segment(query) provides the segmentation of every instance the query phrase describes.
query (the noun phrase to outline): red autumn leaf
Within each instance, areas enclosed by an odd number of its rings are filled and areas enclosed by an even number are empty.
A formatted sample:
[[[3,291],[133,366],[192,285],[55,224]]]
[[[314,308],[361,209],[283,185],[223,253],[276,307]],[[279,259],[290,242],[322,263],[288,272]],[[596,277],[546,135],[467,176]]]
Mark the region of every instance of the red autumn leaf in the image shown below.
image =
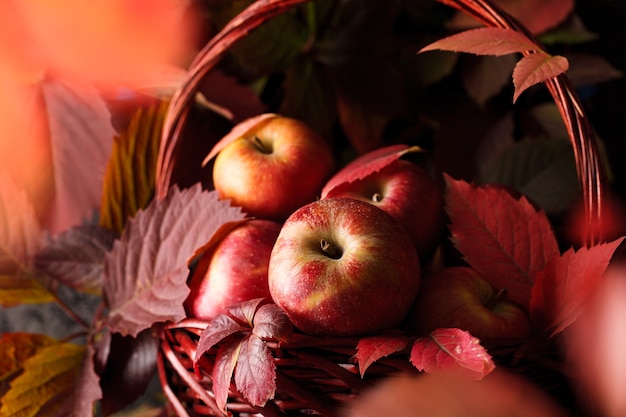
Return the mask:
[[[561,256],[553,258],[544,269],[537,273],[535,283],[532,289],[530,301],[530,313],[532,322],[542,330],[549,332],[552,336],[562,331],[574,322],[580,315],[585,303],[589,297],[597,288],[613,254],[624,238],[589,248],[584,247],[577,251],[570,249]]]
[[[214,346],[223,340],[234,334],[242,332],[249,331],[250,329],[228,315],[226,314],[220,314],[210,321],[207,327],[202,333],[198,342],[194,359],[194,367],[196,367],[200,358]]]
[[[377,172],[384,168],[407,153],[421,151],[420,147],[414,146],[410,147],[403,144],[397,144],[384,147],[366,153],[358,157],[339,170],[325,185],[321,193],[321,197],[325,198],[328,193],[341,184],[348,183],[362,179],[373,173]]]
[[[474,379],[481,379],[495,369],[495,364],[485,348],[480,345],[480,341],[467,332],[456,328],[447,329],[441,328],[433,331],[427,336],[417,339],[413,345],[410,356],[411,363],[419,370],[429,373],[449,373],[462,375]]]
[[[407,347],[409,340],[407,336],[400,334],[386,334],[362,338],[357,344],[356,360],[358,364],[361,376],[363,377],[367,369],[375,362],[380,359],[389,355],[400,351]]]
[[[449,36],[434,42],[422,48],[418,53],[435,50],[470,53],[478,55],[486,55],[499,56],[514,53],[521,53],[527,51],[536,51],[540,49],[536,44],[523,34],[517,31],[511,29],[495,28],[480,28],[469,30]]]
[[[567,58],[560,56],[553,56],[542,52],[538,52],[524,57],[518,62],[513,72],[513,80],[515,88],[513,100],[515,102],[522,92],[534,85],[555,77],[567,71],[569,64]]]
[[[450,230],[455,247],[459,250],[468,263],[495,287],[499,289],[506,289],[507,297],[523,306],[527,306],[535,274],[543,268],[549,260],[559,255],[559,251],[554,233],[544,212],[536,209],[523,195],[518,201],[504,188],[489,186],[477,186],[446,176],[445,207],[450,219]]]
[[[216,404],[221,410],[225,410],[227,402],[232,378],[234,371],[240,352],[243,338],[235,342],[226,344],[222,346],[218,349],[212,374],[212,389],[215,395]]]
[[[276,386],[276,366],[272,355],[263,340],[253,334],[242,341],[239,355],[234,374],[236,387],[249,402],[255,406],[263,406],[266,402],[274,397]]]
[[[208,240],[225,223],[238,220],[244,217],[240,209],[230,206],[228,202],[219,200],[216,192],[203,191],[199,183],[187,189],[180,190],[176,187],[171,188],[165,199],[157,199],[128,222],[123,234],[106,256],[105,265],[104,297],[109,308],[109,315],[106,323],[113,332],[136,336],[140,331],[150,327],[157,322],[180,320],[186,316],[182,305],[189,292],[186,282],[188,277],[187,261],[198,247]]]
[[[284,311],[274,304],[265,304],[260,307],[254,316],[254,325],[252,333],[264,340],[276,340],[282,342],[287,342],[290,340],[293,333],[293,326],[291,322]]]
[[[248,135],[250,131],[258,126],[259,124],[279,116],[277,114],[269,113],[265,113],[251,117],[235,125],[232,130],[215,144],[209,153],[205,158],[202,165],[206,164],[211,160],[223,149],[229,144],[241,137]]]
[[[72,81],[54,79],[42,83],[41,88],[45,99],[49,126],[54,168],[54,201],[47,227],[53,232],[58,232],[92,219],[101,205],[103,176],[110,154],[115,133],[111,121],[111,115],[104,101],[92,86]]]
[[[114,231],[94,225],[81,225],[69,229],[54,236],[36,256],[33,264],[37,270],[44,273],[65,285],[87,293],[99,294],[102,287],[102,279],[104,271],[104,262],[105,254],[110,250],[117,235]]]

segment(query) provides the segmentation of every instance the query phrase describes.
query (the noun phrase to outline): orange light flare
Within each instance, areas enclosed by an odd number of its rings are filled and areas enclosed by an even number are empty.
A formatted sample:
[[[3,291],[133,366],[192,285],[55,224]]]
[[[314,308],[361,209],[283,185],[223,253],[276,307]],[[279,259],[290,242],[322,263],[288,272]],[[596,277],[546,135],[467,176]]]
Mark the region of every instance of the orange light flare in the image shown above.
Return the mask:
[[[600,288],[592,295],[588,308],[572,327],[568,341],[568,350],[573,372],[573,379],[578,382],[578,388],[582,394],[587,406],[599,415],[614,417],[626,415],[626,398],[623,391],[626,384],[626,357],[623,352],[626,345],[626,266],[623,260],[607,270]]]
[[[55,77],[89,83],[97,87],[104,97],[113,96],[122,88],[134,90],[172,86],[175,79],[179,79],[196,52],[196,41],[200,27],[200,19],[190,11],[188,0],[6,0],[0,3],[0,175],[7,175],[21,189],[25,190],[41,219],[46,216],[45,208],[54,197],[54,170],[51,153],[53,137],[49,131],[45,97],[40,86]]]
[[[46,65],[47,69],[91,80],[103,87],[115,88],[121,85],[135,87],[152,82],[162,81],[162,76],[174,65],[185,66],[193,57],[193,40],[198,28],[196,20],[189,14],[187,0],[94,0],[87,2],[79,0],[14,0],[15,8],[23,16],[25,32],[32,38],[39,55]]]

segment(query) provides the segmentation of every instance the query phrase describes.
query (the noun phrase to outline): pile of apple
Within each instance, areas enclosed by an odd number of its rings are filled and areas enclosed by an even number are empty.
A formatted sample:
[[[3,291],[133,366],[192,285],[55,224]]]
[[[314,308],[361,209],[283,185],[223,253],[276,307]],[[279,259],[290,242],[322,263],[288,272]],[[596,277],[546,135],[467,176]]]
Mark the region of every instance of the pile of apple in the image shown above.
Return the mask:
[[[475,337],[489,339],[525,337],[530,328],[525,313],[503,297],[474,271],[466,267],[444,267],[427,274],[423,264],[430,259],[442,240],[445,228],[444,202],[441,188],[422,167],[404,158],[387,156],[394,154],[387,148],[362,155],[336,172],[331,145],[301,121],[273,114],[267,114],[241,123],[214,148],[213,184],[220,197],[241,208],[247,215],[246,220],[224,226],[212,240],[193,269],[189,282],[191,291],[185,303],[187,315],[211,321],[228,306],[256,298],[267,297],[283,310],[297,329],[306,334],[321,336],[350,336],[374,334],[384,330],[402,327],[416,333],[424,333],[442,327],[455,327],[470,331]]]

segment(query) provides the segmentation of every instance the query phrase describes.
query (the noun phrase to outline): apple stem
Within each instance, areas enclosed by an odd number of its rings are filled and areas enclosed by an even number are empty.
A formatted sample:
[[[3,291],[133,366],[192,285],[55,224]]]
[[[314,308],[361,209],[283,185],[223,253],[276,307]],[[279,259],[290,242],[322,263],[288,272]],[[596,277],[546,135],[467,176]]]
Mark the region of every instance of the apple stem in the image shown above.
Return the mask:
[[[375,202],[380,202],[383,198],[382,194],[378,193],[374,193],[371,198],[372,201]]]
[[[255,135],[252,140],[255,145],[262,153],[269,154],[271,153],[271,149],[268,149],[258,136]]]
[[[489,310],[499,302],[504,299],[507,293],[507,291],[505,288],[501,288],[489,302],[486,306]]]
[[[341,258],[342,253],[340,249],[325,239],[321,239],[320,242],[320,246],[323,252],[328,256],[333,259],[337,259]]]

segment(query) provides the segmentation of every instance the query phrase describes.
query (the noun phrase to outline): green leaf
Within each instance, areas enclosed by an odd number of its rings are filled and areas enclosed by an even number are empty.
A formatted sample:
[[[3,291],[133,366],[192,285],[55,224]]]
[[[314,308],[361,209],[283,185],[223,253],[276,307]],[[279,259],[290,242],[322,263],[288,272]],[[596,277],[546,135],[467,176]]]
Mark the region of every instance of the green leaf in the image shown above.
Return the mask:
[[[135,112],[127,129],[115,138],[111,155],[104,178],[102,205],[100,217],[100,225],[119,232],[123,229],[127,219],[135,215],[138,210],[146,207],[152,199],[154,193],[156,168],[161,132],[167,109],[168,103],[164,101],[159,101],[145,107],[141,107]]]
[[[296,11],[288,11],[269,20],[233,46],[230,51],[237,59],[240,64],[258,74],[263,75],[285,70],[296,56],[302,52],[308,39],[306,24],[299,19]],[[236,0],[229,2],[225,7],[214,9],[212,16],[218,25],[222,26],[253,2],[249,0]]]
[[[482,169],[480,183],[498,183],[510,186],[527,196],[535,203],[548,213],[557,213],[567,208],[577,196],[580,190],[576,169],[573,150],[568,140],[564,139],[539,138],[524,140],[516,143],[504,150]]]
[[[325,136],[330,136],[337,114],[337,108],[335,102],[335,94],[325,68],[305,55],[296,59],[287,70],[284,85],[285,95],[281,104],[281,113],[287,116],[293,117],[303,121]]]
[[[117,233],[109,229],[95,225],[82,225],[73,227],[55,235],[47,242],[45,247],[35,256],[34,265],[36,271],[42,273],[58,282],[76,290],[90,294],[100,295],[102,284],[105,254],[111,249],[114,241],[117,237]]]
[[[37,353],[26,360],[23,365],[23,373],[11,382],[11,387],[2,398],[2,405],[0,413],[3,417],[26,417],[34,416],[41,417],[56,416],[74,388],[81,372],[81,367],[87,351],[86,347],[65,343],[63,344],[54,344],[40,349]]]
[[[23,304],[41,304],[55,301],[53,294],[35,278],[22,274],[15,275],[0,275],[0,304],[4,307],[11,307]]]

